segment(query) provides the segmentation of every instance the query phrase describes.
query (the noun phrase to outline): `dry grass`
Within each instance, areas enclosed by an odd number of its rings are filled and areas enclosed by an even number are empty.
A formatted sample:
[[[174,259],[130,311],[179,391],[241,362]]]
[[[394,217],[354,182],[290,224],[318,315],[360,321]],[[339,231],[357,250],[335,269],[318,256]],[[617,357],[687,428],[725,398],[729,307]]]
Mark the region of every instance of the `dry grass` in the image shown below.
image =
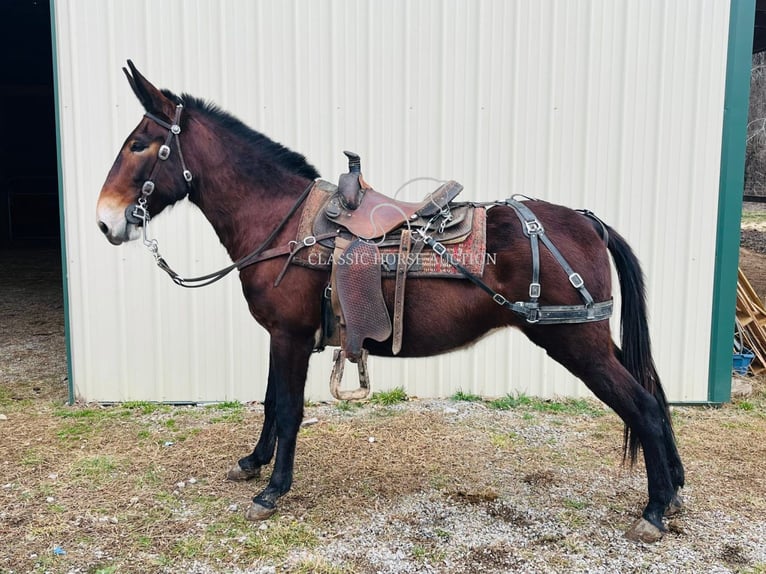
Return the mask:
[[[766,382],[756,378],[754,396],[722,408],[678,408],[673,411],[679,444],[688,471],[687,511],[668,523],[670,533],[653,548],[626,543],[620,536],[645,505],[645,483],[641,466],[632,471],[621,466],[621,427],[615,415],[590,402],[546,403],[530,397],[508,397],[493,404],[462,401],[411,401],[403,405],[354,407],[326,405],[308,407],[306,415],[320,421],[300,431],[294,488],[281,502],[280,512],[264,524],[248,524],[242,516],[250,498],[265,485],[265,477],[249,483],[228,483],[223,479],[230,464],[251,449],[262,420],[261,406],[174,407],[146,404],[65,406],[63,328],[49,317],[58,304],[54,288],[35,301],[19,292],[16,305],[0,300],[3,317],[10,316],[0,351],[0,426],[0,572],[212,572],[255,571],[264,565],[292,572],[339,574],[416,571],[461,572],[636,570],[699,571],[766,572],[766,558],[762,548],[766,511]],[[18,288],[0,274],[2,293]]]
[[[147,405],[62,407],[43,402],[20,405],[6,398],[0,405],[9,420],[3,421],[0,457],[0,571],[67,571],[77,566],[85,571],[171,571],[180,563],[197,560],[224,570],[270,564],[300,566],[296,554],[316,563],[308,570],[331,571],[312,550],[360,527],[360,523],[379,513],[404,523],[421,520],[417,515],[396,509],[402,500],[417,496],[440,499],[456,508],[471,508],[496,521],[527,529],[539,511],[548,514],[556,532],[538,536],[539,544],[555,549],[580,542],[577,530],[624,530],[646,502],[641,468],[632,473],[620,466],[620,423],[611,413],[560,415],[523,408],[501,412],[484,405],[470,405],[463,416],[447,415],[422,402],[397,408],[367,407],[347,413],[330,406],[309,407],[308,415],[320,417],[320,423],[301,430],[294,490],[283,499],[280,513],[262,527],[245,522],[241,515],[250,497],[264,484],[263,479],[243,485],[223,481],[227,466],[247,451],[262,419],[261,407],[202,408]],[[722,523],[706,535],[750,521],[762,520],[766,511],[763,437],[766,430],[766,394],[760,381],[755,400],[718,409],[676,409],[674,418],[689,477],[690,509],[672,524],[676,544],[695,544],[687,529],[707,515],[722,516]],[[487,547],[469,549],[464,560],[503,564],[525,558],[494,543]],[[740,545],[730,544],[720,550],[721,562],[763,570],[764,563],[752,563]],[[420,542],[410,552],[438,558],[441,544]],[[341,572],[368,572],[372,565],[349,561]],[[63,557],[53,554],[57,545],[67,552]]]

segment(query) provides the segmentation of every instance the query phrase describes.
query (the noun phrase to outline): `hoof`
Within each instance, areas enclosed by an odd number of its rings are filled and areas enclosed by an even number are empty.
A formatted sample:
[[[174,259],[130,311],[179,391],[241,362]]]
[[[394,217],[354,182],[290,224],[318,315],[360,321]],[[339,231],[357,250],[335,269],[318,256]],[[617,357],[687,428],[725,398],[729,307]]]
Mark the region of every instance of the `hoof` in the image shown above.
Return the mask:
[[[250,480],[256,478],[260,476],[260,467],[252,470],[243,470],[238,462],[229,470],[227,474],[226,479],[230,481],[245,481]]]
[[[253,502],[247,510],[245,514],[246,521],[261,521],[267,519],[273,515],[277,510],[276,506],[269,508],[257,503]]]
[[[665,511],[665,516],[669,517],[681,513],[685,507],[683,498],[679,494],[675,494],[673,498]]]
[[[628,530],[625,534],[625,538],[634,542],[653,543],[659,541],[662,537],[663,534],[661,530],[642,517],[637,520]]]

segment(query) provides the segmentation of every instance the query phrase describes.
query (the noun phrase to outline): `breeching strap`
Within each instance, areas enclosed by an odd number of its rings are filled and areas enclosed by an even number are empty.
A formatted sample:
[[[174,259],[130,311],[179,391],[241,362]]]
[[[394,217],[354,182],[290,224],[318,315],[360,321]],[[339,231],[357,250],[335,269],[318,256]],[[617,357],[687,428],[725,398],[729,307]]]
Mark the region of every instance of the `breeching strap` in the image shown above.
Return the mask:
[[[528,323],[551,324],[592,322],[608,319],[612,315],[613,300],[596,303],[586,288],[580,275],[574,271],[557,248],[545,234],[543,227],[528,207],[513,198],[500,203],[510,206],[522,222],[524,234],[530,239],[532,254],[532,278],[529,290],[530,300],[525,302],[512,302],[492,288],[480,278],[472,273],[448,252],[446,247],[422,230],[418,230],[425,244],[454,267],[467,279],[491,296],[495,303],[525,317]],[[540,292],[539,274],[540,270],[538,239],[551,253],[567,275],[572,286],[578,290],[583,301],[584,305],[551,305],[539,306],[538,299]]]

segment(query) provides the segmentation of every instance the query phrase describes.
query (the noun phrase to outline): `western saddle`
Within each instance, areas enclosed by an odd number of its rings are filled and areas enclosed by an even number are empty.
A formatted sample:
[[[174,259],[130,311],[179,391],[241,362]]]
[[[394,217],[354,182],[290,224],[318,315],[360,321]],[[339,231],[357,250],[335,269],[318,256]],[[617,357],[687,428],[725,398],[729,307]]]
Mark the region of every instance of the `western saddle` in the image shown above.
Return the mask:
[[[326,237],[332,229],[339,233],[334,237],[329,295],[331,306],[325,306],[322,347],[326,345],[339,346],[334,355],[334,366],[331,378],[331,393],[339,400],[363,399],[369,394],[369,379],[366,366],[367,352],[363,347],[365,339],[382,342],[392,337],[392,353],[396,356],[401,351],[405,286],[408,274],[417,269],[418,256],[423,247],[422,241],[416,241],[416,229],[428,229],[441,219],[439,228],[430,230],[446,241],[462,240],[470,234],[472,219],[469,206],[451,206],[450,202],[461,192],[463,186],[453,181],[448,181],[429,194],[420,203],[401,201],[376,191],[365,181],[361,171],[361,160],[357,154],[346,151],[349,171],[340,176],[336,192],[330,195],[313,220],[313,237]],[[358,364],[360,387],[352,391],[340,390],[345,360]],[[396,279],[393,322],[382,293],[382,282],[384,270]],[[391,247],[397,247],[395,254],[390,252]]]

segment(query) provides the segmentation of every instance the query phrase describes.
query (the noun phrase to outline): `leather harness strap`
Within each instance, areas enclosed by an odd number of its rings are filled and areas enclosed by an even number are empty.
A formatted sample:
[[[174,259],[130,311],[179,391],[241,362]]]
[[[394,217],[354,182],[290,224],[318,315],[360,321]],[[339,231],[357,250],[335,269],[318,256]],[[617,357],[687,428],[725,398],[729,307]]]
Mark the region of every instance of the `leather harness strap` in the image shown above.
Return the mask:
[[[304,239],[303,245],[293,242],[285,246],[267,249],[283,229],[287,223],[304,202],[315,185],[313,180],[301,194],[277,226],[260,245],[251,252],[223,269],[206,275],[190,278],[180,277],[169,265],[159,253],[157,239],[148,239],[148,224],[151,218],[146,207],[148,198],[153,192],[155,188],[154,180],[160,168],[171,155],[171,142],[175,140],[184,179],[188,188],[191,188],[193,177],[186,165],[181,148],[180,134],[181,130],[180,123],[183,105],[179,103],[176,107],[173,123],[169,123],[151,113],[145,113],[146,117],[169,131],[164,144],[159,147],[158,160],[153,167],[149,177],[142,185],[137,203],[127,207],[125,215],[128,222],[143,227],[144,243],[152,253],[158,266],[170,276],[174,283],[185,288],[197,288],[209,285],[221,279],[236,269],[240,270],[250,265],[269,259],[285,255],[289,255],[287,264],[277,278],[276,285],[282,279],[289,263],[298,251],[313,244],[305,242],[308,238]],[[321,239],[326,239],[336,234],[328,234]],[[320,238],[315,238],[315,242]]]
[[[508,199],[503,202],[499,202],[495,205],[507,205],[515,211],[523,224],[524,233],[530,240],[532,251],[532,281],[530,285],[530,300],[526,302],[512,302],[467,269],[447,251],[446,247],[422,230],[417,230],[423,242],[455,268],[467,279],[491,296],[495,303],[525,317],[529,324],[553,324],[594,322],[608,319],[612,315],[613,305],[612,299],[596,303],[585,287],[581,276],[575,272],[546,235],[542,226],[529,208],[517,200]],[[584,305],[552,305],[540,306],[537,299],[540,293],[539,282],[539,252],[538,237],[549,250],[568,276],[570,282],[579,292],[585,303]]]
[[[402,344],[405,286],[410,261],[411,237],[411,231],[405,228],[402,233],[396,268],[396,280],[394,304],[393,319],[393,329],[392,352],[395,356],[400,352]]]
[[[223,278],[235,269],[240,270],[246,267],[259,262],[288,254],[292,257],[303,247],[307,247],[314,243],[308,243],[304,240],[303,244],[294,243],[270,249],[266,249],[274,240],[307,197],[314,185],[313,180],[303,192],[277,226],[261,244],[254,250],[223,269],[206,275],[190,278],[182,278],[174,271],[170,267],[159,254],[155,253],[157,265],[170,276],[174,283],[185,288],[197,288],[209,285]],[[277,282],[284,276],[284,268],[278,277]],[[326,239],[334,235],[329,233],[321,239]]]
[[[513,209],[523,224],[523,232],[530,240],[532,245],[533,269],[533,281],[530,285],[530,299],[535,302],[540,293],[539,274],[539,256],[538,237],[548,249],[565,272],[571,284],[579,291],[587,307],[593,304],[593,298],[585,287],[581,276],[574,271],[560,252],[545,233],[542,225],[531,210],[520,201],[510,198],[505,203]],[[537,293],[533,297],[533,290]]]

